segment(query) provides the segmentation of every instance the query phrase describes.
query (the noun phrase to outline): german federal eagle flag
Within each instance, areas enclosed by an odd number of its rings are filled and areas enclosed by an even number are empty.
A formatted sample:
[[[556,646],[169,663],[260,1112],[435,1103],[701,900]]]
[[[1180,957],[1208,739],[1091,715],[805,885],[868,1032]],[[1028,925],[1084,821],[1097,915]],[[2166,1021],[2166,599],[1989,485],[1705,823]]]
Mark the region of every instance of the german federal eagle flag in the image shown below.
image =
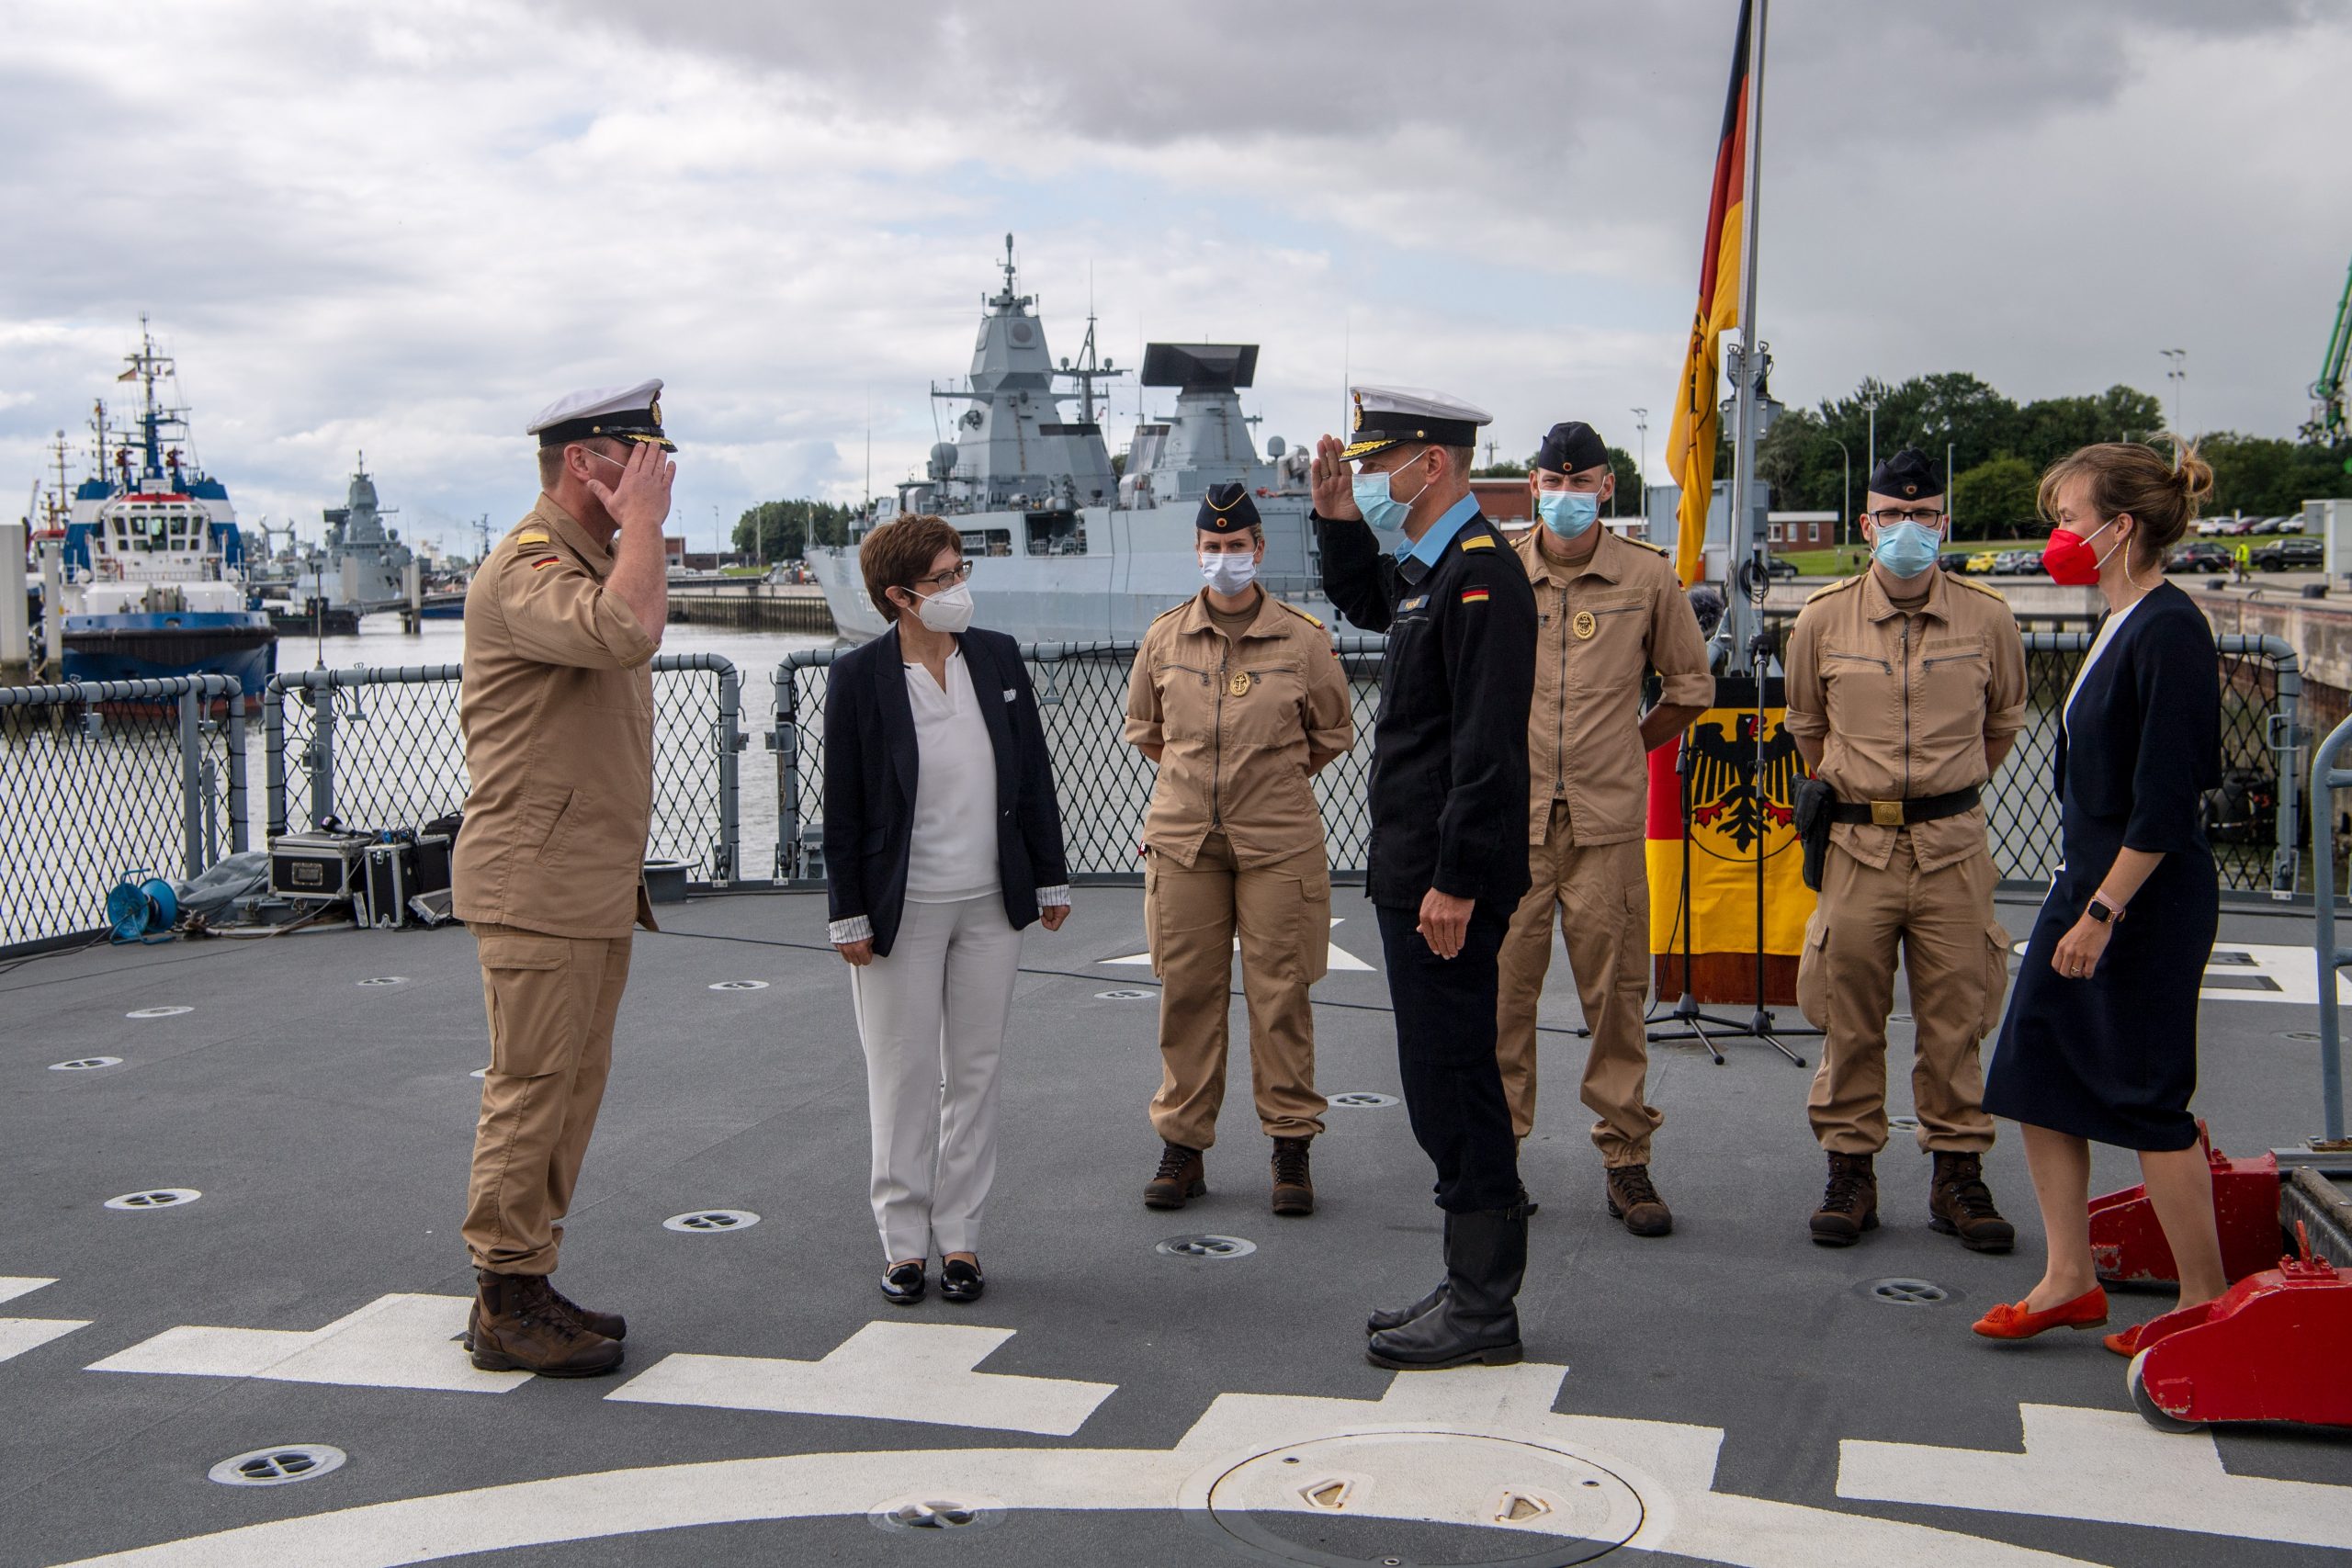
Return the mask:
[[[1680,487],[1676,569],[1686,589],[1698,580],[1712,495],[1720,423],[1718,411],[1719,337],[1724,330],[1739,326],[1750,31],[1754,0],[1742,0],[1731,77],[1713,177],[1697,300],[1679,392],[1664,457]]]
[[[1792,822],[1794,788],[1806,769],[1786,728],[1783,684],[1779,676],[1767,679],[1760,706],[1753,677],[1718,677],[1713,705],[1685,733],[1684,741],[1651,751],[1645,851],[1650,891],[1650,936],[1657,993],[1662,998],[1689,994],[1706,1003],[1793,1004],[1796,965],[1815,897],[1802,881],[1802,847]],[[1758,863],[1761,867],[1765,996],[1756,997]]]

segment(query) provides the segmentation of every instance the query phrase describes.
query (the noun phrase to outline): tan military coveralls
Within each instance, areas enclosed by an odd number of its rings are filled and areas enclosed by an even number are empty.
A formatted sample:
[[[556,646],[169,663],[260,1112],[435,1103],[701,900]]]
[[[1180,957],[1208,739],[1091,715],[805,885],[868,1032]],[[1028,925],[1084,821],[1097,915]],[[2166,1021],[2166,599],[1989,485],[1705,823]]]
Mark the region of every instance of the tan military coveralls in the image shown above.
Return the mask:
[[[1541,524],[1521,533],[1515,545],[1534,587],[1540,623],[1529,736],[1531,887],[1516,911],[1499,954],[1498,1052],[1517,1137],[1532,1129],[1537,1092],[1536,1014],[1552,952],[1551,927],[1555,908],[1591,1039],[1581,1088],[1582,1102],[1599,1117],[1590,1133],[1608,1167],[1645,1164],[1662,1113],[1645,1100],[1646,1036],[1642,1016],[1648,981],[1648,893],[1644,840],[1647,776],[1638,722],[1645,675],[1654,668],[1663,678],[1663,703],[1703,706],[1713,699],[1713,683],[1697,622],[1665,552],[1608,534],[1581,565],[1565,569],[1541,553]]]
[[[1827,1034],[1807,1107],[1814,1133],[1826,1153],[1873,1154],[1887,1143],[1885,1036],[1899,942],[1907,974],[1917,1043],[1912,1077],[1919,1146],[1936,1152],[1981,1153],[1995,1141],[1992,1122],[1983,1111],[1979,1043],[1997,1023],[2007,985],[2007,934],[1993,915],[1995,875],[1982,805],[1961,815],[1908,825],[1837,823],[1797,974],[1801,1010]],[[1993,589],[1936,570],[1922,604],[1908,613],[1891,600],[1873,569],[1815,592],[1802,610],[1787,645],[1787,729],[1824,747],[1819,775],[1844,803],[1894,802],[1944,794],[1987,783],[1986,742],[2018,732],[2025,721],[2026,673],[2022,642],[2007,603]]]
[[[1124,737],[1130,745],[1164,747],[1144,830],[1147,935],[1155,973],[1163,979],[1159,1026],[1164,1080],[1149,1109],[1162,1141],[1201,1150],[1211,1146],[1225,1090],[1230,977],[1237,926],[1250,1029],[1254,1100],[1263,1131],[1272,1137],[1311,1137],[1320,1133],[1326,1100],[1314,1088],[1314,1027],[1308,991],[1328,967],[1330,891],[1322,822],[1310,775],[1352,744],[1351,688],[1325,629],[1316,618],[1266,595],[1248,627],[1231,640],[1211,617],[1204,592],[1154,621],[1133,664]]]
[[[483,1086],[463,1234],[476,1267],[511,1275],[552,1273],[580,1167],[594,1126],[609,1067],[614,1022],[628,976],[633,923],[655,930],[640,879],[651,804],[651,638],[622,600],[604,589],[614,557],[544,493],[532,512],[492,549],[467,592],[461,717],[471,788],[453,862],[453,910],[473,931],[482,969],[492,1058]]]

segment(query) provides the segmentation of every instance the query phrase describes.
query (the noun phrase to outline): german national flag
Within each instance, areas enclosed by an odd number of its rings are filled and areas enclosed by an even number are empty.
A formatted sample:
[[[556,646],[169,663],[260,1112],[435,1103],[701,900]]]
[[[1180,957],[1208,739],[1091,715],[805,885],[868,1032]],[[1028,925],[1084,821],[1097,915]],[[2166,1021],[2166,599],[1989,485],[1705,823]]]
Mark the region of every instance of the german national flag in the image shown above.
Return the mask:
[[[1718,340],[1722,331],[1740,325],[1742,233],[1749,44],[1754,0],[1741,0],[1731,77],[1713,173],[1697,301],[1682,378],[1664,457],[1680,487],[1676,570],[1686,588],[1698,579],[1713,489],[1719,422],[1716,393],[1719,369]]]

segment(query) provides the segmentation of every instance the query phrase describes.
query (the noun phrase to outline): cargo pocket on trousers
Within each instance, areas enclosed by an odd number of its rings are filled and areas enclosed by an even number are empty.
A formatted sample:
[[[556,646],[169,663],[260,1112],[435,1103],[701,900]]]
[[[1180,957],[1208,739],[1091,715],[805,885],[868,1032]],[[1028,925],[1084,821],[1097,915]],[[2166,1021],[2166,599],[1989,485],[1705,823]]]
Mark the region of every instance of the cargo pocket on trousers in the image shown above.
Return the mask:
[[[1987,944],[1985,990],[1977,1034],[1980,1041],[1998,1028],[2003,1019],[2007,984],[2011,940],[2005,927],[1994,920],[1985,927]]]
[[[1306,978],[1310,985],[1324,978],[1328,974],[1330,947],[1330,886],[1328,863],[1302,874],[1302,897],[1306,908],[1302,917],[1307,928],[1302,932],[1303,958]]]
[[[1828,926],[1817,908],[1807,927],[1798,966],[1795,989],[1798,1007],[1804,1017],[1815,1028],[1828,1028],[1826,956]]]
[[[1147,951],[1154,976],[1160,976],[1161,970],[1156,905],[1158,890],[1158,854],[1147,845],[1144,851],[1144,919]]]
[[[492,1073],[527,1078],[561,1070],[579,1036],[574,1012],[571,943],[565,939],[525,933],[483,933],[478,943],[488,998]]]

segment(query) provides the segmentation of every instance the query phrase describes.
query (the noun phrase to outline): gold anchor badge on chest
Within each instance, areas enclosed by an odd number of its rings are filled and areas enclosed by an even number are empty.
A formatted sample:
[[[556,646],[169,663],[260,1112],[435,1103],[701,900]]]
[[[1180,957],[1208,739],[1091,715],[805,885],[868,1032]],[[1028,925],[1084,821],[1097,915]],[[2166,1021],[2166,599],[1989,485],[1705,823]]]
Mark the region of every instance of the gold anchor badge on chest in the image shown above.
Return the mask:
[[[1229,695],[1238,698],[1246,695],[1252,687],[1253,676],[1247,671],[1234,671],[1227,682],[1227,690]]]
[[[1572,618],[1571,628],[1576,637],[1581,640],[1589,640],[1595,636],[1598,625],[1596,615],[1589,610],[1578,610]]]

